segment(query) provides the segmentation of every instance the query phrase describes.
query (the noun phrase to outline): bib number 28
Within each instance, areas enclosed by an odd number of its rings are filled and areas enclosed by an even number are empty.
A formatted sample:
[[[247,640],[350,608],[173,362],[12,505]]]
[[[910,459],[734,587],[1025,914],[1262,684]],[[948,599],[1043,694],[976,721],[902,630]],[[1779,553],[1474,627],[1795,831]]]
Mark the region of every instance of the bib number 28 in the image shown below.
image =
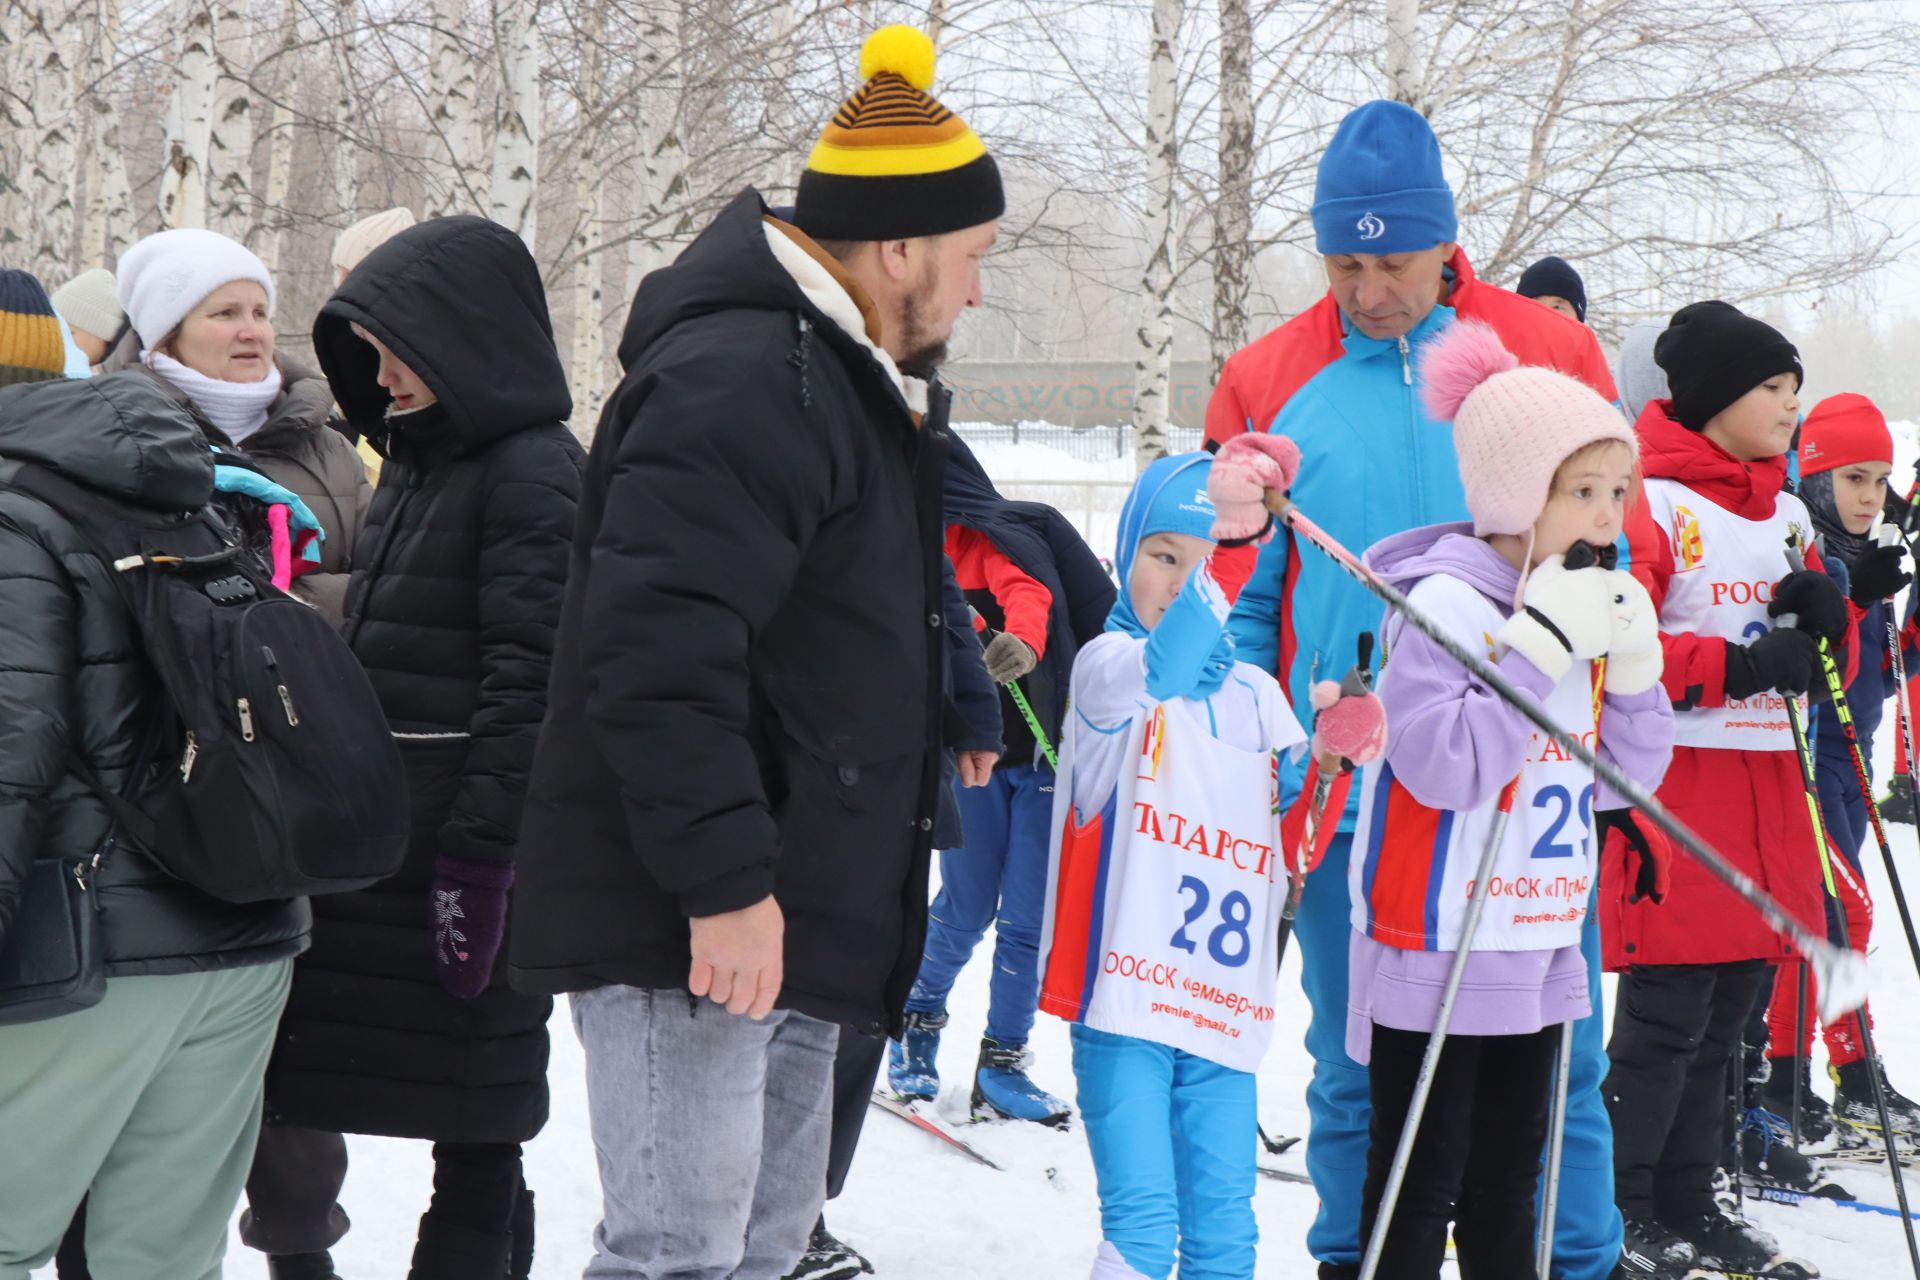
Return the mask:
[[[1249,929],[1252,918],[1252,904],[1245,894],[1235,890],[1221,897],[1219,908],[1219,922],[1206,936],[1207,953],[1222,966],[1237,967],[1246,963],[1251,952]],[[1205,880],[1190,875],[1182,878],[1179,891],[1183,897],[1191,890],[1193,900],[1186,910],[1182,925],[1170,938],[1169,945],[1197,955],[1199,945],[1187,932],[1207,911],[1212,896]]]

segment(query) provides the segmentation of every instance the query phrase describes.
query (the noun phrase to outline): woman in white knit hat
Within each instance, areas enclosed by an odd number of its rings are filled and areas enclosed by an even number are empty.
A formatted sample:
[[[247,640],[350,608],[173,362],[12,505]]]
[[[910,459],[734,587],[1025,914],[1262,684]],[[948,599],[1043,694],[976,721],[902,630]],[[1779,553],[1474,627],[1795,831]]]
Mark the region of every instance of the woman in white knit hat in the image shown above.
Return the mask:
[[[337,621],[341,618],[353,546],[371,499],[371,487],[352,443],[326,426],[332,399],[324,378],[276,353],[272,317],[275,287],[260,258],[230,238],[201,229],[177,229],[146,237],[121,256],[117,274],[119,301],[140,341],[140,366],[169,386],[194,412],[212,444],[243,453],[256,468],[306,501],[325,531],[320,569],[297,580],[294,591]]]

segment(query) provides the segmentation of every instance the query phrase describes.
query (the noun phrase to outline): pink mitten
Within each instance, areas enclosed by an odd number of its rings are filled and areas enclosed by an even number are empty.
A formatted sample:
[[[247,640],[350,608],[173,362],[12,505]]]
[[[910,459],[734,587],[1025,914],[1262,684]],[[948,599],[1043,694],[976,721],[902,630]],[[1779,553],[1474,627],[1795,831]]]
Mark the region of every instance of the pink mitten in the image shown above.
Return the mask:
[[[1267,489],[1283,491],[1290,487],[1299,469],[1300,455],[1297,445],[1287,437],[1260,432],[1251,432],[1231,438],[1217,453],[1210,467],[1207,490],[1217,514],[1211,531],[1214,541],[1243,541],[1257,537],[1263,543],[1272,537],[1264,496]]]
[[[1378,696],[1369,691],[1356,694],[1344,691],[1341,683],[1323,680],[1312,687],[1309,698],[1316,712],[1311,746],[1316,756],[1332,755],[1346,759],[1356,765],[1365,765],[1377,760],[1383,751],[1387,736],[1386,716]]]

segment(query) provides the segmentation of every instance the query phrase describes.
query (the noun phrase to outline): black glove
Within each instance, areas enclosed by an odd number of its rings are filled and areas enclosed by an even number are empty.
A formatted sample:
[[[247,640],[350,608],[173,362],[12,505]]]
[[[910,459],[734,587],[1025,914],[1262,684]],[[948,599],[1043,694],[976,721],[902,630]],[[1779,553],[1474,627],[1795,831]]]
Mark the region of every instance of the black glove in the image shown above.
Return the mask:
[[[1639,825],[1632,808],[1623,808],[1596,811],[1596,843],[1605,858],[1609,833],[1618,832],[1627,846],[1638,854],[1634,885],[1628,901],[1634,903],[1650,897],[1656,905],[1662,904],[1670,886],[1671,846],[1656,827],[1657,843],[1651,841]]]
[[[1794,614],[1796,628],[1816,638],[1824,638],[1831,644],[1838,644],[1848,632],[1849,620],[1845,599],[1832,579],[1818,570],[1802,569],[1790,573],[1776,584],[1768,612],[1771,617]]]
[[[1904,566],[1906,552],[1904,546],[1896,545],[1871,548],[1861,553],[1849,566],[1850,578],[1849,594],[1854,603],[1864,608],[1889,598],[1914,579]]]
[[[1805,632],[1794,628],[1778,628],[1744,646],[1727,641],[1725,688],[1728,699],[1744,699],[1766,690],[1773,690],[1783,694],[1804,694],[1811,688],[1820,669],[1817,640]]]

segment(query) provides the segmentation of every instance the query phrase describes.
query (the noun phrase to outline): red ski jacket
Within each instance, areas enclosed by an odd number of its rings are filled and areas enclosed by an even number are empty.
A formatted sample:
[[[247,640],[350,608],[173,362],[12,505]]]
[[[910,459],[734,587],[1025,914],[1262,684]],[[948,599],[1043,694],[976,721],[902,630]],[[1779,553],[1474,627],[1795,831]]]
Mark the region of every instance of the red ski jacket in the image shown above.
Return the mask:
[[[1818,935],[1824,933],[1821,872],[1800,766],[1794,751],[1753,751],[1678,746],[1656,798]],[[1641,964],[1697,964],[1790,957],[1797,951],[1692,857],[1677,850],[1665,903],[1627,900],[1633,886],[1618,858],[1603,858],[1599,908],[1605,968],[1618,970]],[[1786,456],[1744,463],[1670,417],[1671,401],[1653,401],[1636,424],[1645,475],[1679,480],[1699,496],[1738,516],[1759,521],[1770,517],[1786,477]],[[1662,631],[1665,687],[1677,708],[1725,706],[1726,642],[1718,637]],[[1630,570],[1660,608],[1676,568],[1671,536],[1640,502],[1629,511],[1626,526]],[[1817,553],[1808,547],[1809,567],[1820,568]]]

